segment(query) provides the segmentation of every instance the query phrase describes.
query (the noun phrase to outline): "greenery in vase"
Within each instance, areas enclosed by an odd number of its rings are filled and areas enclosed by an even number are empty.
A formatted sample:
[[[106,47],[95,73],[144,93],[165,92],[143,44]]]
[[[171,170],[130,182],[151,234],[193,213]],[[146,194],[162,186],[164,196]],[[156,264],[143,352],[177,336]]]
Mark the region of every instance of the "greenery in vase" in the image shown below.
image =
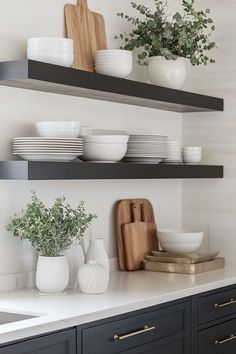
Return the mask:
[[[78,206],[74,209],[66,202],[64,197],[57,198],[54,204],[49,208],[38,198],[36,192],[33,190],[31,201],[22,212],[20,216],[14,215],[6,230],[13,232],[14,236],[28,240],[32,245],[42,256],[53,257],[63,255],[65,251],[69,249],[72,244],[76,241],[78,241],[83,237],[86,230],[96,216],[97,215],[87,214],[85,209],[84,202],[80,202]]]
[[[216,47],[216,43],[210,40],[210,37],[215,28],[212,18],[210,18],[210,9],[196,11],[194,7],[194,0],[182,0],[182,13],[177,12],[172,16],[166,14],[166,9],[167,3],[160,0],[153,0],[155,4],[155,12],[151,11],[148,7],[131,1],[132,7],[139,13],[139,17],[128,16],[123,13],[118,13],[117,15],[131,23],[134,27],[130,33],[126,32],[115,37],[117,39],[123,39],[124,45],[120,48],[132,51],[136,48],[142,49],[138,56],[138,63],[141,65],[148,65],[147,61],[148,57],[157,56],[162,56],[169,60],[175,60],[179,57],[188,58],[192,65],[198,65],[216,62],[208,57],[207,52]]]

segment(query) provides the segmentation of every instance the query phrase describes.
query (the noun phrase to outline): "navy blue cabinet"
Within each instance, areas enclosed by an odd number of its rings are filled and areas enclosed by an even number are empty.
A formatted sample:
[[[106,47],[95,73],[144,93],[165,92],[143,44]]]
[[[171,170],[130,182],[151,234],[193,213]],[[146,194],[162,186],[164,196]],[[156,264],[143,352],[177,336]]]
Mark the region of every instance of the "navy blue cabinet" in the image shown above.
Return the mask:
[[[76,333],[75,329],[72,329],[48,335],[26,340],[21,342],[17,342],[17,343],[4,346],[0,348],[0,354],[76,354]]]

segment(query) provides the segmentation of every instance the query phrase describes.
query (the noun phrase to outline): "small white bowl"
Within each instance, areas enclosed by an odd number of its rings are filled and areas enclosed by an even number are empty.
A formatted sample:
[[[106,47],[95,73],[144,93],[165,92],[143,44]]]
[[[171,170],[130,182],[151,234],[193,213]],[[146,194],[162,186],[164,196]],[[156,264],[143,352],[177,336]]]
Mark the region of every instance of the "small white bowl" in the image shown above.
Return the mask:
[[[80,132],[80,123],[78,122],[70,121],[66,122],[60,121],[50,121],[48,122],[36,122],[36,129],[39,136],[44,137],[49,137],[72,138],[76,138],[79,136]]]
[[[28,46],[35,45],[55,45],[60,46],[62,45],[73,46],[73,40],[71,39],[60,37],[39,37],[37,38],[32,38],[28,39],[27,44]]]
[[[202,158],[202,154],[201,152],[191,153],[193,152],[184,151],[183,154],[183,159],[184,163],[189,164],[197,164],[201,162]]]
[[[193,253],[197,251],[200,248],[201,244],[200,242],[192,243],[163,243],[165,242],[161,243],[161,247],[167,252],[170,252],[184,254]]]
[[[121,55],[132,56],[132,52],[127,50],[118,49],[115,49],[111,50],[100,50],[95,52],[95,56],[105,56],[109,55],[107,56],[119,55],[119,56]]]
[[[84,146],[83,160],[87,161],[108,162],[117,162],[121,160],[122,160],[126,153],[127,149],[127,144],[109,144],[89,143],[85,143]]]
[[[126,64],[128,65],[124,65],[118,66],[119,65],[113,66],[100,66],[95,68],[96,72],[99,74],[100,74],[117,77],[120,78],[124,78],[124,79],[128,77],[132,71],[132,64]]]

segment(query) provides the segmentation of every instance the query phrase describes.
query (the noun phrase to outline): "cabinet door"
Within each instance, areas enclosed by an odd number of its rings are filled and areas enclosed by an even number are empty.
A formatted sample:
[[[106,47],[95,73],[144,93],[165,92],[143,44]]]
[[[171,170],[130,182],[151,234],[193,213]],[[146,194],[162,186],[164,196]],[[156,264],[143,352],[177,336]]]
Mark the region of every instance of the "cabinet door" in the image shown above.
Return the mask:
[[[189,354],[190,352],[187,343],[184,338],[180,338],[180,339],[171,340],[171,339],[166,343],[165,344],[160,342],[153,343],[146,345],[137,347],[131,350],[120,353],[121,354]]]
[[[3,347],[0,348],[0,354],[76,354],[76,333],[74,329],[53,334],[49,335],[27,340],[14,344]]]
[[[212,327],[204,330],[200,331],[198,335],[198,354],[236,354],[236,319],[228,321]]]

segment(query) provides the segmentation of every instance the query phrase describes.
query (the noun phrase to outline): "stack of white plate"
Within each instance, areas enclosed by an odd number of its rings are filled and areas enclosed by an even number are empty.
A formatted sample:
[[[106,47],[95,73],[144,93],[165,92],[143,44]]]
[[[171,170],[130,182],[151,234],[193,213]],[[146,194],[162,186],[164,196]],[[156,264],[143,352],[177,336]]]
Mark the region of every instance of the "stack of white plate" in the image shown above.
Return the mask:
[[[127,152],[125,157],[125,161],[135,163],[157,164],[161,162],[166,156],[166,148],[167,136],[155,135],[131,135],[128,143],[128,147]]]
[[[181,145],[179,141],[168,141],[167,144],[167,158],[165,159],[164,160],[165,163],[172,164],[179,164],[183,162],[182,157]]]
[[[21,157],[22,159],[30,161],[51,161],[58,162],[56,161],[67,162],[73,160],[79,156],[83,155],[83,143],[82,139],[76,138],[57,138],[35,137],[19,137],[13,139],[13,154]]]
[[[74,59],[74,44],[73,40],[67,38],[63,38],[57,37],[56,38],[50,37],[43,38],[32,38],[28,40],[27,45],[27,58],[33,60],[44,62],[61,66],[70,67],[72,66]]]

